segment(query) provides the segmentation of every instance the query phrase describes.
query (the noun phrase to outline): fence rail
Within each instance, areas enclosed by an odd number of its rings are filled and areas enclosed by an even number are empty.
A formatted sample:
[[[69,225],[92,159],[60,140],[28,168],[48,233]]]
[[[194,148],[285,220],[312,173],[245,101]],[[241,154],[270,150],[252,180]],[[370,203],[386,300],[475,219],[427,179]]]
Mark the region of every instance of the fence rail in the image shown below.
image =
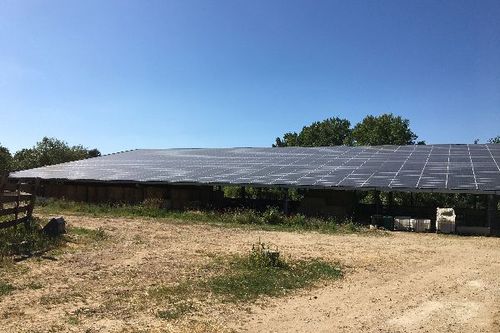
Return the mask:
[[[30,185],[21,183],[9,183],[4,180],[0,179],[0,229],[9,228],[22,223],[26,223],[31,219],[34,207],[35,200],[35,196],[28,192]]]

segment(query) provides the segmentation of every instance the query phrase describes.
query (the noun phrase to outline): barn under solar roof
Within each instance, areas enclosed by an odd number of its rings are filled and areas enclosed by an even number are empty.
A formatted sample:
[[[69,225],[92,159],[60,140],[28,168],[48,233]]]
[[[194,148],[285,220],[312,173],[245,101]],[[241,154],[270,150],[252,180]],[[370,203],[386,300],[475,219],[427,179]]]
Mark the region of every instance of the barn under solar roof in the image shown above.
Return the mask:
[[[455,192],[500,193],[500,145],[474,144],[476,145],[453,145],[361,146],[354,147],[340,146],[330,147],[244,148],[135,150],[89,159],[11,173],[12,178],[33,178],[71,180],[137,182],[158,182],[183,184],[248,185],[329,188],[345,189],[362,188],[370,189],[425,190],[440,192]]]

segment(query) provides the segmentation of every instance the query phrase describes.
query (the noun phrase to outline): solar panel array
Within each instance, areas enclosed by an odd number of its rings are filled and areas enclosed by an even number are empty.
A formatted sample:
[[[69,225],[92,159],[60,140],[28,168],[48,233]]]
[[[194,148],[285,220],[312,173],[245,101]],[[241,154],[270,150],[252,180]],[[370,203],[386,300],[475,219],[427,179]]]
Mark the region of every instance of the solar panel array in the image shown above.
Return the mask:
[[[342,188],[346,189],[359,188],[414,190],[422,190],[488,193],[500,193],[500,145],[449,145],[367,146],[349,147],[345,146],[325,147],[247,148],[195,149],[137,150],[108,155],[101,157],[16,172],[10,177],[73,180],[106,181],[157,182],[191,184],[205,184],[222,185],[226,184],[243,185]]]

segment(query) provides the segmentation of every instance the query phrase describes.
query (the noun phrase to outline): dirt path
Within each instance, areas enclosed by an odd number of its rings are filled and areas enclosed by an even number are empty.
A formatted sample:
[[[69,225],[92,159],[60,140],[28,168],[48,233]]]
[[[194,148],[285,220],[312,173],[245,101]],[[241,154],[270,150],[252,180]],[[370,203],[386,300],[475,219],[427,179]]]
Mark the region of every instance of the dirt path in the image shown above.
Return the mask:
[[[390,240],[380,239],[369,242],[365,248],[359,248],[358,256],[343,261],[354,268],[342,281],[306,294],[272,302],[268,309],[255,309],[250,319],[238,329],[254,332],[500,332],[500,251],[498,239],[465,238],[424,235],[397,234]],[[331,247],[336,253],[350,255],[346,246],[352,245],[352,241],[345,242]],[[371,263],[364,260],[372,253],[382,260],[374,258]]]
[[[500,238],[467,237],[398,233],[385,237],[304,233],[272,232],[210,226],[168,223],[145,220],[68,217],[70,225],[94,229],[102,226],[109,237],[106,241],[87,244],[71,244],[52,260],[30,260],[17,264],[15,269],[0,269],[0,280],[11,282],[16,289],[9,295],[0,297],[0,327],[2,332],[206,332],[240,331],[250,332],[500,332]],[[310,290],[302,290],[284,298],[260,300],[257,304],[246,304],[236,307],[207,299],[196,314],[178,321],[167,321],[155,315],[161,306],[148,299],[148,290],[155,286],[199,277],[205,274],[203,267],[216,255],[245,252],[258,238],[278,245],[282,252],[295,258],[318,257],[342,263],[346,270],[345,278]]]

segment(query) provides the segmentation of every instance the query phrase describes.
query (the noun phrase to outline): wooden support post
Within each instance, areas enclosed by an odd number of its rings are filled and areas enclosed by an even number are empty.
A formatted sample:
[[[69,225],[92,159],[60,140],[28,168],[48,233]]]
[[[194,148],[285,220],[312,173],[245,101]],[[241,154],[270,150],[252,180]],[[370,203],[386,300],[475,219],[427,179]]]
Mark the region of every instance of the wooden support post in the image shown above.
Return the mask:
[[[394,203],[394,193],[392,192],[388,192],[388,211],[389,215],[392,215]]]
[[[487,198],[488,205],[487,206],[487,222],[490,229],[490,234],[496,235],[500,235],[500,221],[497,217],[497,212],[498,198],[497,196],[493,194],[489,194]]]
[[[108,204],[112,201],[110,200],[109,195],[109,187],[106,183],[106,185],[104,185],[105,200],[104,202]]]
[[[429,232],[436,232],[437,228],[436,218],[435,214],[430,220]],[[437,214],[437,211],[436,212]]]
[[[40,178],[36,178],[35,181],[33,191],[32,195],[33,194],[35,196],[42,196],[40,184]]]
[[[215,200],[213,202],[215,206],[215,208],[219,209],[223,207],[224,194],[222,186],[216,186],[216,189],[214,193],[213,194]]]
[[[381,210],[381,204],[380,191],[374,191],[374,200],[376,207],[376,214],[379,215],[382,213]]]
[[[36,198],[35,194],[31,194],[30,200],[27,212],[26,211],[26,215],[29,221],[32,217],[33,216],[33,212],[35,204]],[[27,221],[25,225],[26,226],[27,226],[29,222]]]
[[[357,191],[353,191],[353,194],[351,198],[352,198],[352,203],[351,201],[352,208],[350,213],[352,218],[355,219],[358,205],[359,202],[358,197],[358,193]]]
[[[15,218],[17,221],[19,213],[20,197],[21,192],[20,187],[20,182],[17,183],[16,193],[17,199],[16,197],[15,208]]]
[[[290,214],[289,213],[289,196],[288,189],[284,189],[284,201],[283,210],[286,215]]]

